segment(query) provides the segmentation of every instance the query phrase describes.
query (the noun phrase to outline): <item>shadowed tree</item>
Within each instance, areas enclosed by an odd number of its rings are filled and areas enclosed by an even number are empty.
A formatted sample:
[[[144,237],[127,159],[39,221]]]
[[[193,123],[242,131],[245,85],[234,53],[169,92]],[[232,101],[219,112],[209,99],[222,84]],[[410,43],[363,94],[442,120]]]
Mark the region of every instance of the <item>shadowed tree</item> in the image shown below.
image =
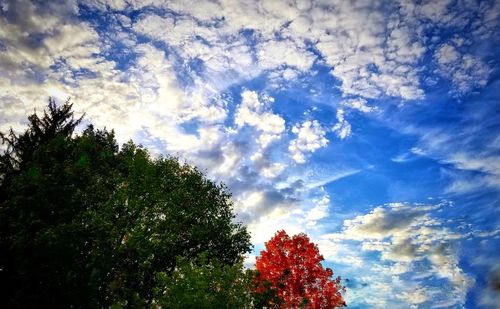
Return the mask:
[[[57,107],[53,99],[49,97],[48,110],[44,111],[42,119],[35,113],[28,117],[29,123],[28,128],[22,135],[17,135],[12,129],[6,134],[0,132],[0,137],[2,144],[6,146],[6,150],[0,155],[0,181],[2,181],[2,188],[7,186],[3,184],[11,180],[9,179],[14,176],[16,172],[22,169],[24,164],[30,162],[31,157],[37,148],[58,136],[70,138],[74,130],[80,123],[83,117],[75,120],[72,109],[72,104],[68,99],[62,107]]]
[[[250,250],[249,234],[241,224],[235,223],[230,195],[224,186],[210,181],[194,167],[180,163],[173,157],[152,158],[146,150],[129,142],[119,150],[113,131],[97,130],[90,126],[78,135],[73,132],[82,119],[73,118],[72,105],[68,102],[59,107],[50,99],[48,109],[41,118],[35,114],[30,116],[27,130],[19,135],[12,131],[0,136],[7,148],[0,156],[0,278],[2,287],[0,308],[40,308],[155,307],[153,292],[160,274],[172,275],[179,257],[189,261],[204,253],[208,259],[224,265],[232,266],[241,262],[242,255]]]
[[[224,265],[216,260],[207,260],[206,255],[202,255],[195,261],[190,261],[183,259],[178,260],[177,266],[172,275],[164,273],[158,275],[157,287],[155,289],[155,302],[163,308],[170,308],[175,309],[192,308],[215,309],[252,308],[252,298],[251,291],[252,271],[248,270],[244,271],[242,263],[238,263],[234,265]]]

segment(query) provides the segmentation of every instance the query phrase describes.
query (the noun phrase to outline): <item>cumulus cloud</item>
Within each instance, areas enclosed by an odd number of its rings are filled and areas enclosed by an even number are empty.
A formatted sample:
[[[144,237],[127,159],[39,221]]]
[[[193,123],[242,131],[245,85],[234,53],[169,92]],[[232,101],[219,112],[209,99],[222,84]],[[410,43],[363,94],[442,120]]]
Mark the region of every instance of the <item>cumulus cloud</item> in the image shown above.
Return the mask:
[[[262,150],[257,152],[253,155],[250,158],[252,162],[255,167],[261,174],[263,176],[267,178],[274,178],[282,173],[286,166],[285,164],[277,162],[272,162],[269,158],[269,154],[262,151]]]
[[[122,10],[126,8],[128,3],[124,0],[87,0],[84,4],[95,9],[101,10],[104,11],[109,9],[114,10]]]
[[[421,60],[427,50],[423,43],[427,40],[422,31],[424,23],[432,22],[442,27],[458,26],[450,12],[448,3],[425,2],[418,4],[408,1],[403,1],[389,10],[378,2],[353,1],[342,5],[319,3],[312,1],[289,3],[285,1],[264,2],[248,1],[224,1],[220,3],[202,1],[196,5],[187,5],[181,2],[167,2],[152,1],[143,3],[132,3],[132,7],[139,9],[150,5],[162,9],[172,10],[176,15],[145,15],[134,25],[134,29],[140,33],[171,45],[185,58],[199,58],[209,67],[215,68],[219,71],[245,66],[241,73],[249,70],[255,56],[259,68],[266,70],[278,69],[284,66],[295,68],[302,72],[310,69],[313,63],[319,61],[331,67],[331,74],[342,82],[340,89],[344,94],[359,95],[368,98],[378,98],[385,95],[411,100],[423,98],[424,94],[419,79]],[[257,40],[255,55],[240,34],[240,30],[252,29]],[[491,20],[486,9],[473,7],[485,19]],[[466,57],[472,69],[478,64]],[[310,51],[312,47],[320,53],[320,57]],[[234,54],[231,48],[235,44]],[[225,48],[220,48],[223,41]]]
[[[191,62],[195,60],[202,64],[204,70],[198,71],[191,71],[192,79],[202,75],[204,83],[211,82],[213,86],[223,88],[240,79],[247,79],[258,74],[253,65],[252,54],[250,47],[246,42],[245,38],[235,33],[227,33],[224,29],[217,25],[209,27],[201,24],[190,16],[177,16],[171,15],[161,16],[154,14],[144,14],[133,26],[133,30],[154,40],[163,42],[172,48],[179,57],[177,61],[189,67]]]
[[[434,55],[439,65],[440,74],[448,78],[450,78],[459,93],[465,93],[475,88],[485,86],[487,82],[489,74],[489,68],[479,59],[470,54],[464,54],[459,52],[456,47],[448,43],[446,43],[441,45]]]
[[[237,127],[242,127],[246,125],[253,127],[259,132],[258,142],[262,148],[266,147],[273,141],[279,138],[285,129],[285,120],[278,115],[273,113],[270,107],[274,99],[265,95],[261,101],[256,92],[247,90],[241,93],[242,100],[240,105],[239,105],[235,115],[235,123]]]
[[[318,121],[314,120],[312,121],[308,120],[299,125],[295,125],[292,129],[292,131],[296,136],[296,138],[290,142],[288,149],[289,153],[293,160],[297,163],[304,163],[306,159],[304,154],[314,152],[318,149],[327,145],[328,141],[325,136],[326,132],[321,126]]]
[[[293,41],[288,40],[286,41],[269,41],[261,43],[257,48],[257,54],[259,65],[265,69],[273,69],[285,66],[292,67],[304,72],[310,69],[316,58],[313,53],[304,49],[300,49]]]
[[[344,228],[341,233],[324,235],[323,238],[333,242],[333,246],[337,245],[340,239],[344,241],[350,240],[359,241],[362,251],[368,252],[372,251],[380,253],[380,260],[387,267],[385,275],[393,277],[392,281],[397,280],[405,281],[405,275],[418,266],[419,274],[425,274],[424,278],[427,277],[442,278],[447,280],[447,286],[434,286],[417,277],[403,283],[399,292],[394,291],[398,288],[394,281],[391,286],[392,292],[385,297],[395,296],[409,304],[417,305],[432,300],[435,305],[448,303],[458,305],[463,304],[469,288],[473,284],[473,279],[466,275],[459,265],[456,247],[456,242],[465,236],[452,231],[432,214],[449,204],[445,203],[434,205],[415,205],[396,203],[377,207],[367,214],[358,216],[344,221]],[[417,284],[417,287],[409,289],[405,287]]]
[[[54,2],[43,7],[28,1],[8,1],[3,3],[0,24],[1,47],[0,62],[5,71],[0,77],[5,89],[3,97],[12,97],[14,93],[24,101],[32,101],[49,94],[60,96],[72,95],[84,88],[113,89],[127,89],[128,96],[122,100],[154,100],[158,89],[141,87],[138,94],[134,93],[133,79],[129,81],[129,75],[150,68],[140,64],[130,72],[125,68],[117,69],[117,60],[110,58],[110,48],[119,41],[127,46],[130,59],[145,57],[140,48],[136,48],[135,34],[167,46],[164,64],[168,67],[162,73],[182,78],[182,85],[169,75],[168,87],[174,94],[170,102],[178,100],[179,94],[174,84],[195,102],[186,106],[190,111],[182,112],[182,119],[193,118],[221,121],[225,116],[224,106],[211,106],[218,101],[220,93],[236,82],[253,79],[264,70],[290,81],[311,70],[315,64],[326,66],[339,81],[342,94],[372,98],[391,96],[407,99],[423,98],[423,92],[419,83],[420,61],[426,51],[423,45],[425,39],[419,26],[425,20],[448,25],[453,23],[447,4],[436,5],[431,2],[415,3],[402,0],[392,14],[377,2],[352,1],[343,5],[318,3],[311,1],[280,2],[232,1],[213,2],[201,1],[194,5],[188,5],[184,2],[98,0],[79,3],[74,1]],[[458,63],[463,64],[461,70],[445,56],[452,45],[446,43],[434,52],[442,74],[450,77],[461,92],[485,84],[487,68],[481,60],[454,47]],[[107,32],[77,18],[82,7],[107,14],[114,23]],[[489,3],[481,8],[472,8],[490,29],[495,22]],[[361,99],[346,100],[345,107],[367,112],[374,109]],[[347,137],[349,132],[348,122],[343,122],[338,131],[340,137]],[[139,10],[150,8],[132,19],[128,16],[131,10]]]
[[[425,50],[416,34],[381,11],[381,4],[377,2],[363,4],[359,2],[354,1],[344,6],[331,8],[334,12],[334,23],[331,23],[331,17],[319,10],[313,12],[313,16],[316,17],[315,26],[320,25],[324,30],[318,37],[316,46],[323,56],[327,64],[333,67],[331,74],[342,81],[341,89],[344,94],[359,95],[368,98],[377,98],[384,95],[400,97],[407,99],[418,99],[424,96],[416,73],[411,66],[417,63]]]
[[[322,189],[303,192],[298,192],[301,190],[293,190],[289,187],[286,189],[280,190],[278,194],[267,191],[253,192],[243,198],[243,200],[238,201],[242,203],[240,207],[250,207],[245,209],[244,213],[259,211],[260,216],[252,216],[253,220],[249,221],[248,227],[252,233],[252,241],[257,244],[262,244],[270,238],[277,230],[284,229],[290,234],[296,234],[308,231],[308,234],[313,235],[315,231],[321,230],[324,226],[319,222],[330,215],[330,199],[328,194]],[[271,201],[276,197],[279,203]],[[268,205],[277,205],[272,207]]]
[[[330,199],[327,193],[319,198],[313,200],[314,207],[313,207],[306,212],[305,219],[307,223],[305,224],[308,226],[313,226],[317,224],[317,221],[322,219],[328,217],[329,213]]]
[[[398,297],[404,301],[412,306],[412,308],[418,308],[418,305],[423,303],[427,301],[429,299],[428,296],[428,292],[425,288],[421,287],[417,287],[417,288],[411,291],[406,291],[401,293]]]
[[[1,103],[14,106],[18,113],[6,113],[3,125],[8,126],[18,127],[23,118],[36,107],[43,106],[48,95],[53,95],[67,99],[70,84],[78,86],[79,80],[75,80],[75,71],[85,70],[97,76],[107,76],[106,72],[113,69],[114,65],[112,61],[105,60],[100,54],[102,49],[97,32],[87,23],[73,19],[78,12],[77,3],[70,1],[59,2],[55,1],[44,7],[39,7],[28,1],[9,1],[3,3],[3,8],[0,14],[0,40],[4,47],[0,53],[0,65],[2,69],[0,76]],[[79,79],[86,80],[88,76],[82,73]]]

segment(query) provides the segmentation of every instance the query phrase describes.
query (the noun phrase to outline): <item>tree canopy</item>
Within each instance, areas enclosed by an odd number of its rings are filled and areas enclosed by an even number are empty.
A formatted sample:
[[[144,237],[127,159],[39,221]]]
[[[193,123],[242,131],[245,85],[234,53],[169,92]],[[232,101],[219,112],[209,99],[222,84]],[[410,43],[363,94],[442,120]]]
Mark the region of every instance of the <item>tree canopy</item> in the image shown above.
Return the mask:
[[[249,270],[244,271],[242,263],[231,265],[223,265],[215,259],[207,260],[206,256],[202,254],[199,259],[189,261],[184,259],[180,259],[176,268],[171,276],[165,273],[159,273],[159,282],[156,291],[155,299],[162,308],[182,309],[186,308],[221,309],[227,308],[228,309],[240,308],[241,309],[252,308],[252,303],[251,284],[253,272]]]
[[[261,251],[260,255],[256,260],[255,290],[256,296],[256,304],[273,308],[330,308],[346,306],[340,292],[342,288],[340,282],[340,277],[333,279],[333,271],[328,268],[324,269],[321,263],[324,259],[316,245],[311,242],[305,234],[300,234],[290,237],[285,231],[280,230],[265,245],[265,250]]]
[[[41,117],[35,113],[29,117],[28,129],[19,135],[12,131],[0,136],[6,149],[0,156],[0,253],[1,308],[45,307],[49,308],[144,307],[154,306],[159,302],[155,298],[161,288],[166,288],[164,275],[175,277],[178,271],[195,272],[188,266],[202,254],[214,269],[228,267],[238,270],[244,254],[251,250],[250,237],[245,227],[234,221],[233,207],[227,188],[208,179],[197,169],[172,157],[153,158],[147,150],[130,142],[119,148],[115,140],[113,131],[99,130],[90,125],[79,135],[74,131],[83,118],[75,119],[69,101],[59,107],[50,99],[48,108]],[[239,280],[236,275],[225,280]],[[185,263],[178,266],[179,258]],[[222,274],[214,273],[217,279]]]

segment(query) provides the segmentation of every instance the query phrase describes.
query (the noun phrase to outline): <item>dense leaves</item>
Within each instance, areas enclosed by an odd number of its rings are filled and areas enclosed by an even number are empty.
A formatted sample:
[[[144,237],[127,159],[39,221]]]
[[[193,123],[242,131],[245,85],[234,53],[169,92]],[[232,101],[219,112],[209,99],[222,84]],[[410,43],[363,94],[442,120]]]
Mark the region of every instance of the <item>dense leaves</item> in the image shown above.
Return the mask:
[[[45,144],[57,136],[61,136],[66,137],[71,136],[76,126],[81,122],[82,118],[75,120],[72,109],[72,104],[68,101],[60,108],[57,107],[53,99],[49,99],[48,111],[44,111],[44,116],[41,118],[35,113],[28,117],[29,123],[28,129],[22,135],[17,135],[12,129],[7,133],[0,132],[0,138],[6,149],[0,156],[0,180],[2,185],[0,188],[5,188],[6,185],[16,173],[16,171],[23,169],[24,165],[31,161],[31,157],[40,145]]]
[[[256,260],[256,291],[256,301],[259,305],[275,308],[331,308],[344,306],[345,303],[340,293],[341,287],[340,278],[332,279],[333,273],[331,269],[322,267],[321,263],[324,259],[320,254],[317,246],[313,244],[305,234],[300,234],[290,237],[283,231],[278,231],[273,238],[266,243],[266,248]]]
[[[205,255],[201,255],[199,259],[195,261],[190,261],[183,259],[178,260],[177,266],[172,275],[164,273],[160,273],[155,296],[155,301],[163,308],[211,308],[216,309],[251,308],[252,301],[251,288],[252,275],[250,270],[244,271],[242,262],[231,266],[222,264],[216,260],[208,261]]]
[[[42,118],[32,114],[27,131],[17,136],[14,132],[0,136],[7,148],[0,157],[0,279],[1,284],[0,307],[7,308],[41,307],[46,308],[147,307],[155,305],[154,290],[158,286],[159,274],[173,274],[180,256],[187,261],[196,259],[204,251],[207,260],[220,262],[221,267],[239,265],[242,255],[250,250],[249,235],[244,227],[234,222],[230,197],[225,187],[208,180],[196,169],[173,158],[152,158],[146,150],[129,142],[119,150],[112,131],[95,130],[91,125],[78,136],[73,131],[81,119],[75,120],[68,102],[59,108],[51,100],[47,111]]]

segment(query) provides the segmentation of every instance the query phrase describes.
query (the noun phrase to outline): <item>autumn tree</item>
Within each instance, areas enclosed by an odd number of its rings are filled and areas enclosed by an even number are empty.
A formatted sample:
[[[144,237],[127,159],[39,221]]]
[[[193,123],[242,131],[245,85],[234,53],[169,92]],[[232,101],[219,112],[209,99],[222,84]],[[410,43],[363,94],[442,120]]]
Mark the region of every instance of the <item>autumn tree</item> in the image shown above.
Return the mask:
[[[180,258],[189,261],[197,259],[200,254],[205,254],[208,261],[215,261],[222,267],[240,265],[243,254],[250,251],[250,237],[245,227],[235,221],[229,192],[224,186],[208,179],[193,166],[179,163],[178,158],[168,157],[153,158],[146,149],[129,142],[119,149],[112,131],[95,129],[90,125],[78,135],[74,132],[81,119],[74,119],[70,102],[58,107],[52,100],[43,115],[30,115],[27,129],[20,133],[11,132],[0,135],[4,149],[0,157],[0,308],[146,308],[155,306],[154,292],[158,287],[160,274],[172,275]]]
[[[255,302],[257,307],[286,308],[330,308],[346,306],[341,294],[342,289],[340,278],[332,279],[333,271],[329,268],[324,268],[321,263],[324,259],[317,247],[305,234],[300,234],[289,237],[285,231],[280,230],[265,244],[265,250],[261,251],[260,256],[256,258],[255,291]]]

